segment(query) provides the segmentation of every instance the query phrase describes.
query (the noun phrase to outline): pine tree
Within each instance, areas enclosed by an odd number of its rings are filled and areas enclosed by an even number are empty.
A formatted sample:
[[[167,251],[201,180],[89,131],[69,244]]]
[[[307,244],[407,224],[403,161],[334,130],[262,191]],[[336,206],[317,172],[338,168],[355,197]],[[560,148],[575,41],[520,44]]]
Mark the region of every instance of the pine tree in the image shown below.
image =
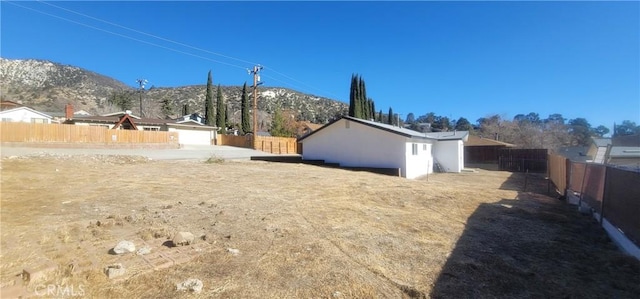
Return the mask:
[[[171,101],[169,97],[166,97],[162,99],[161,104],[161,109],[162,113],[165,118],[165,119],[169,119],[171,115],[172,113],[173,115],[173,107]]]
[[[391,107],[389,108],[388,117],[388,121],[387,123],[391,125],[395,124],[394,123],[393,120],[393,111]]]
[[[205,124],[210,126],[214,126],[215,125],[214,118],[214,107],[212,102],[213,98],[213,93],[212,78],[211,71],[209,71],[208,76],[206,88],[205,105]]]
[[[273,116],[270,129],[270,133],[272,136],[279,137],[289,137],[286,132],[285,125],[285,121],[283,116],[280,112],[280,111],[276,109]]]
[[[222,130],[223,134],[226,130],[225,129],[225,111],[224,107],[225,107],[224,101],[220,85],[218,85],[217,92],[216,104],[217,104],[216,108],[217,112],[216,117],[216,126],[222,128]]]
[[[241,128],[243,133],[247,133],[251,131],[251,123],[249,110],[250,110],[249,102],[246,91],[246,81],[243,86],[241,98]]]

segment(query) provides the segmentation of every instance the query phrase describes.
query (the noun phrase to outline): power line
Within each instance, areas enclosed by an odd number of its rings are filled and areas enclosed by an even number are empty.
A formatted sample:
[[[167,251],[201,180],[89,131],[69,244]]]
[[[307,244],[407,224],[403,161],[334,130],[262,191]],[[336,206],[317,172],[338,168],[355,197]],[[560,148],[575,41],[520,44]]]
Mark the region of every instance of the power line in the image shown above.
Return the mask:
[[[117,27],[160,40],[210,54],[250,64],[258,65],[256,63],[235,57],[218,53],[166,38],[108,21],[66,8],[39,0],[37,2],[84,17],[91,19],[113,26]],[[246,69],[245,67],[213,59],[187,52],[146,41],[130,36],[89,25],[63,17],[7,1],[4,1],[10,4],[40,13],[46,15],[89,28],[132,40],[142,43],[179,53],[234,67]],[[303,90],[309,88],[334,97],[339,99],[339,96],[325,90],[320,89],[278,71],[272,67],[262,66],[266,69],[289,80],[306,86],[306,88],[302,87]],[[284,81],[269,77],[270,78],[286,84]],[[294,86],[294,84],[288,84]]]
[[[282,73],[275,70],[275,69],[264,66],[265,69],[270,70],[275,73],[280,75],[293,81],[297,82],[306,86],[310,88],[315,89],[318,91],[320,91],[338,98],[338,96],[332,93],[318,89],[305,83],[288,76]]]
[[[38,0],[36,1],[68,12],[69,12],[88,18],[108,24],[114,26],[134,32],[158,39],[175,44],[189,48],[215,55],[234,60],[239,61],[244,63],[256,65],[258,63],[248,61],[230,56],[214,52],[186,44],[169,39],[138,30],[102,19],[88,15],[69,9],[62,7],[49,3],[42,1]]]
[[[139,39],[122,34],[103,29],[89,25],[69,19],[59,16],[48,13],[35,9],[28,7],[23,6],[9,1],[4,1],[4,2],[20,7],[40,13],[46,15],[63,20],[83,26],[96,30],[100,31],[125,38],[161,48],[183,54],[195,57],[222,64],[238,68],[245,70],[247,67],[240,66],[233,64],[216,60],[202,56],[198,55],[175,49]]]

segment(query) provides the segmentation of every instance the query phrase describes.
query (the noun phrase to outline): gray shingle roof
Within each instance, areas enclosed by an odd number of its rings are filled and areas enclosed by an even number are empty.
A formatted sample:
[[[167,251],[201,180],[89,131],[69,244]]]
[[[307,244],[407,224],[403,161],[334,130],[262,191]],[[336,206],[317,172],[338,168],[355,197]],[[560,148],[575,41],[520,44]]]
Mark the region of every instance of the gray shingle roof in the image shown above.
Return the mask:
[[[593,142],[595,143],[597,147],[605,147],[611,144],[611,139],[609,138],[593,138]]]
[[[633,147],[617,146],[613,146],[610,151],[610,155],[609,153],[610,158],[640,158],[640,147]]]
[[[359,123],[375,128],[400,135],[405,137],[421,139],[442,140],[463,140],[468,135],[468,131],[448,132],[424,133],[404,128],[382,123],[366,120],[348,116],[342,116],[342,117],[305,136],[302,137],[298,140],[300,141],[330,126],[334,123],[342,119],[353,121]]]

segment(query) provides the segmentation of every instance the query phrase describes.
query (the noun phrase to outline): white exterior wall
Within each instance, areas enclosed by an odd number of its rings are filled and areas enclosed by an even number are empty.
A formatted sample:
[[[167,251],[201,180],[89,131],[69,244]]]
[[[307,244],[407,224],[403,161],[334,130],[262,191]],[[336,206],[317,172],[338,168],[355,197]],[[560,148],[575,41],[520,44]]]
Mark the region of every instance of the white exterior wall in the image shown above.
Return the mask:
[[[33,112],[26,109],[10,109],[13,111],[7,110],[0,112],[0,116],[2,121],[15,122],[20,122],[31,123],[33,122],[51,124],[51,119],[39,114]]]
[[[410,141],[406,143],[406,149],[405,153],[406,159],[406,178],[413,179],[433,172],[433,163],[432,152],[433,144],[432,144],[425,140],[426,141],[415,141],[417,142]],[[413,155],[413,144],[417,144],[417,155]]]
[[[178,135],[179,143],[182,144],[207,145],[211,145],[214,138],[214,131],[210,130],[187,129],[185,128],[175,128],[169,127],[168,130],[170,132],[178,132],[179,136]]]
[[[444,141],[438,141],[435,146],[433,155],[436,160],[446,172],[461,172],[463,168],[464,163],[464,159],[463,140],[446,140]]]
[[[405,164],[406,150],[406,138],[402,136],[345,119],[342,119],[302,140],[303,146],[303,159],[310,160],[323,160],[328,163],[338,163],[342,166],[351,167],[370,167],[393,168],[402,168],[402,177],[407,175]],[[346,123],[350,125],[346,129]]]
[[[596,163],[603,164],[605,163],[605,159],[607,148],[605,147],[598,147],[596,153],[594,158],[593,156],[593,162]]]

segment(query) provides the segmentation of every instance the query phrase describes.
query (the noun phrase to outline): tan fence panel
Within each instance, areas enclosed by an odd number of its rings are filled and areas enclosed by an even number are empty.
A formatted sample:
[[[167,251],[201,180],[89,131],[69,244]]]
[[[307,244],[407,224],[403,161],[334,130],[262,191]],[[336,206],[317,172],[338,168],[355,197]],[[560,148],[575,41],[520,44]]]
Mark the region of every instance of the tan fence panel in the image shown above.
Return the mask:
[[[569,174],[568,189],[573,190],[571,191],[581,192],[583,180],[585,175],[586,163],[582,163],[576,162],[571,161],[570,165]]]
[[[297,154],[297,139],[295,138],[280,137],[264,136],[257,136],[257,149],[263,151],[275,154]]]
[[[218,140],[217,145],[226,145],[231,146],[248,148],[252,148],[252,141],[251,136],[245,136],[223,135],[219,135],[217,136]]]
[[[632,241],[640,247],[640,187],[640,173],[611,167],[607,167],[603,206],[603,216],[611,223],[618,228]]]
[[[276,154],[299,154],[297,139],[295,138],[265,136],[257,136],[255,149],[266,152]],[[253,142],[250,135],[248,136],[219,135],[217,145],[224,145],[248,148],[253,148]]]
[[[560,194],[564,194],[566,190],[567,186],[567,160],[564,156],[553,154],[549,154],[548,160],[549,166],[549,177],[556,187]]]
[[[158,131],[116,130],[109,130],[103,127],[60,124],[42,124],[20,123],[4,122],[0,124],[0,141],[5,142],[60,143],[97,143],[102,144],[143,143],[166,144],[178,144],[178,133],[174,132]]]

